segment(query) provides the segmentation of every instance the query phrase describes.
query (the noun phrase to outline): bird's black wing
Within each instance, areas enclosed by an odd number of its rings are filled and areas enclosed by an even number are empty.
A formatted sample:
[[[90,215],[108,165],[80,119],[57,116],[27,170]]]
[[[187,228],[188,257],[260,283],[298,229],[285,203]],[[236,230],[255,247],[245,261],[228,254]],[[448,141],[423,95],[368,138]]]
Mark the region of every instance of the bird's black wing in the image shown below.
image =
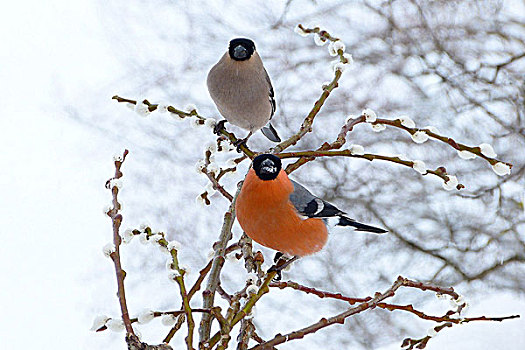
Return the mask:
[[[294,190],[289,198],[299,214],[311,218],[321,218],[325,220],[326,223],[329,218],[336,218],[335,226],[352,226],[358,231],[362,231],[376,233],[378,234],[387,232],[386,230],[372,226],[360,223],[346,216],[345,213],[340,210],[332,204],[321,199],[315,196],[304,187],[295,181],[291,180],[294,186]]]
[[[313,195],[304,187],[295,181],[291,180],[294,186],[294,192],[290,196],[290,200],[298,212],[300,214],[309,217],[325,218],[337,216],[344,214],[343,212],[333,205]]]
[[[267,72],[265,68],[263,68],[264,70],[266,80],[268,84],[269,88],[268,94],[270,103],[272,108],[271,110],[270,121],[275,113],[276,109],[276,105],[274,91],[271,81]],[[274,142],[281,142],[281,138],[279,136],[277,132],[271,123],[268,123],[268,125],[263,127],[261,130],[264,135],[270,140]]]
[[[264,69],[265,76],[269,86],[269,100],[272,107],[272,109],[270,119],[271,120],[276,110],[276,106],[274,90],[269,76],[265,68]]]

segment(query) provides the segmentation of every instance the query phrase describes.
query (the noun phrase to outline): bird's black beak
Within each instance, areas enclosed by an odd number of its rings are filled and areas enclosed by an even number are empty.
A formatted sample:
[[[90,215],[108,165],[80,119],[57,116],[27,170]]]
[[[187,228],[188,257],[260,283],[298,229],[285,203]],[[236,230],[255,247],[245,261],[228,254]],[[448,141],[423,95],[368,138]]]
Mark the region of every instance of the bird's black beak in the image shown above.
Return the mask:
[[[233,51],[233,54],[235,58],[240,60],[245,59],[248,55],[248,51],[241,45],[239,45],[235,47]]]
[[[277,171],[277,167],[272,160],[268,159],[265,159],[261,164],[260,174],[275,174]]]

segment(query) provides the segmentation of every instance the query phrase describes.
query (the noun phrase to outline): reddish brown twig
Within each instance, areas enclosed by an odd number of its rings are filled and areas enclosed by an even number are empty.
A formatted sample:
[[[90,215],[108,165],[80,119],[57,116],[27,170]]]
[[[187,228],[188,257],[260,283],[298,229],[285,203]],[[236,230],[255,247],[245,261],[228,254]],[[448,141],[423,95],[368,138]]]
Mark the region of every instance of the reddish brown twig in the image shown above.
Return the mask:
[[[176,115],[181,118],[194,117],[198,119],[199,124],[203,125],[207,118],[203,117],[194,110],[189,112],[182,111],[172,106],[167,106],[166,110],[171,113]],[[223,128],[218,132],[226,137],[227,137],[231,144],[235,144],[238,140],[234,134],[227,131],[227,130]],[[138,103],[136,100],[125,98],[116,95],[111,98],[120,103],[127,103],[135,105]],[[241,144],[239,148],[242,152],[250,158],[254,158],[255,153],[248,148],[245,144]],[[156,111],[159,105],[150,103],[147,99],[140,102],[148,107],[148,111],[151,112]]]
[[[125,159],[129,152],[125,150],[121,158],[114,161],[115,167],[115,176],[106,182],[106,188],[110,189],[112,193],[112,201],[113,207],[106,214],[111,218],[113,225],[113,238],[114,250],[110,255],[115,267],[118,291],[117,292],[123,320],[127,333],[135,335],[131,324],[127,306],[124,284],[125,273],[121,266],[120,255],[120,250],[121,238],[119,232],[120,226],[122,222],[122,215],[119,213],[121,206],[118,200],[119,187],[115,185],[112,186],[112,180],[120,179],[123,175],[121,171],[121,167]]]
[[[391,311],[398,310],[409,312],[423,319],[444,323],[433,327],[436,333],[447,327],[451,327],[455,324],[467,323],[474,321],[501,321],[521,317],[518,315],[500,317],[451,317],[452,315],[460,313],[466,305],[453,288],[436,286],[431,284],[413,281],[399,276],[396,281],[389,290],[382,294],[376,293],[375,297],[357,298],[352,298],[346,297],[338,293],[332,293],[318,290],[314,288],[304,286],[294,282],[274,282],[268,286],[282,289],[287,288],[292,288],[309,294],[313,294],[321,298],[332,298],[348,302],[352,305],[356,303],[361,303],[361,304],[329,319],[323,319],[318,322],[300,330],[284,335],[278,335],[272,339],[256,346],[250,349],[263,349],[268,346],[274,346],[290,340],[301,338],[308,334],[313,333],[320,329],[336,323],[343,323],[346,318],[363,311],[377,307]],[[457,309],[449,311],[444,316],[434,316],[428,315],[421,311],[417,310],[411,305],[403,305],[389,304],[381,301],[387,298],[392,297],[401,286],[419,289],[423,291],[432,291],[439,295],[449,295],[457,304]],[[424,348],[431,337],[427,336],[416,340],[409,338],[404,340],[403,347],[410,346],[411,350],[416,344],[418,348]]]
[[[364,302],[357,306],[349,309],[337,315],[327,319],[323,318],[319,321],[309,326],[285,335],[278,334],[272,339],[256,346],[251,348],[251,350],[255,350],[256,349],[261,350],[289,341],[302,338],[308,334],[314,333],[321,329],[329,326],[333,324],[343,324],[346,318],[362,312],[376,306],[380,302],[385,299],[393,296],[398,289],[403,285],[404,280],[401,276],[396,281],[388,290],[383,293],[378,293],[372,298],[368,302]]]

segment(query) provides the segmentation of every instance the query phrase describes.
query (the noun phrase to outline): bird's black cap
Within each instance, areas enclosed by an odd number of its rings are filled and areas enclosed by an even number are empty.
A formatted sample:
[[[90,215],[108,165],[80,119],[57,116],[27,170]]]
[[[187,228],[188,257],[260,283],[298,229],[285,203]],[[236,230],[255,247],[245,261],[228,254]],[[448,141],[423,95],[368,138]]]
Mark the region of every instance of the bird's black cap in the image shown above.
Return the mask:
[[[237,38],[230,41],[229,46],[229,50],[228,50],[230,58],[237,61],[241,61],[248,60],[252,56],[255,51],[255,45],[253,41],[249,39],[245,38]]]
[[[262,154],[254,158],[253,163],[253,168],[257,176],[262,180],[274,180],[278,175],[282,168],[282,164],[279,158],[272,154]]]

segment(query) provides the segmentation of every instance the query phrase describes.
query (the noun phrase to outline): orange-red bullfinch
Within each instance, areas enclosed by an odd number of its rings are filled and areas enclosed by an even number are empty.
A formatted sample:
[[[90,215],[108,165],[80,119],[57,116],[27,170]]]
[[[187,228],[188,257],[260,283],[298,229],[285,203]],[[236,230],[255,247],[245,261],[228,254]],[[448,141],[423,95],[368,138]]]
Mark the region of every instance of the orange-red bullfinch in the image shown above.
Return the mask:
[[[237,218],[242,228],[248,236],[261,245],[274,249],[290,256],[303,256],[315,253],[322,249],[328,238],[327,221],[330,217],[336,219],[335,225],[344,226],[353,226],[356,230],[384,234],[386,230],[357,222],[349,218],[340,210],[333,205],[311,194],[305,187],[290,179],[282,169],[281,160],[273,154],[263,154],[254,158],[252,166],[245,179],[240,192],[236,201],[236,208]]]

